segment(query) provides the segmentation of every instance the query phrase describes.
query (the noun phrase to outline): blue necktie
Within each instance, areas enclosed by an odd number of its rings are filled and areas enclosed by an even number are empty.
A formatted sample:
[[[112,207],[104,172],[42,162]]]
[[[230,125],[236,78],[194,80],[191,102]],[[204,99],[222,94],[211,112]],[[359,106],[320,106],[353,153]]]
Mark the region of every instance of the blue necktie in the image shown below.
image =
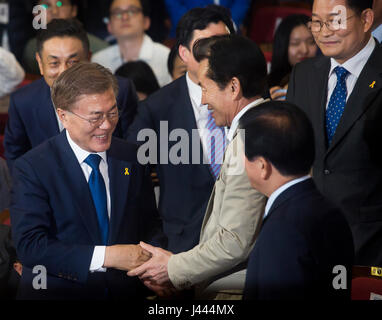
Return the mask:
[[[342,115],[346,104],[347,92],[346,82],[346,78],[349,73],[345,68],[337,66],[334,70],[337,76],[337,83],[335,88],[331,96],[328,107],[326,111],[326,129],[327,133],[328,143],[330,145],[333,137]]]
[[[100,229],[102,236],[103,244],[107,246],[109,227],[109,221],[107,209],[107,201],[106,190],[104,180],[99,169],[99,165],[101,160],[100,156],[96,154],[91,154],[83,161],[87,164],[92,168],[88,183],[96,210]]]
[[[207,123],[208,134],[207,141],[207,147],[209,151],[210,168],[215,180],[218,178],[223,160],[224,153],[226,142],[225,130],[224,127],[220,127],[216,126],[216,124],[211,112],[209,111]]]

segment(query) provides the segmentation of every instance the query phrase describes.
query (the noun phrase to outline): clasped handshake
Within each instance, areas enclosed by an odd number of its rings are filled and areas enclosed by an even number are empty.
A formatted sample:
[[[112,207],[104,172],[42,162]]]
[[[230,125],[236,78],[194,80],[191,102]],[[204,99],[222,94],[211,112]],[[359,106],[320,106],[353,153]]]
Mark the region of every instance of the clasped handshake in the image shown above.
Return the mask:
[[[163,249],[149,245],[141,241],[139,245],[115,245],[106,247],[104,267],[107,268],[113,268],[125,271],[128,271],[127,275],[132,277],[137,276],[145,285],[159,296],[169,296],[175,294],[176,290],[169,279],[168,272],[168,262],[172,253]]]

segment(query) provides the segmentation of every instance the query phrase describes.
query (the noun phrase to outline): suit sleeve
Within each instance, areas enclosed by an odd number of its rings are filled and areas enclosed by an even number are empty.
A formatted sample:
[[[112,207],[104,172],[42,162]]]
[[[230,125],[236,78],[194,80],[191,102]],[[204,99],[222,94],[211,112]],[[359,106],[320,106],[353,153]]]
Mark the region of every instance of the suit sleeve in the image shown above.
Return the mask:
[[[31,149],[31,144],[28,137],[22,120],[18,110],[14,95],[11,95],[9,108],[8,113],[8,119],[7,124],[5,130],[4,141],[5,155],[9,169],[12,173],[13,162],[19,157]]]
[[[233,158],[233,147],[238,139],[234,139],[229,145],[226,153],[227,155],[222,167],[222,173],[217,181],[208,206],[206,215],[210,214],[209,220],[204,227],[208,228],[209,223],[213,224],[215,228],[212,236],[189,251],[171,256],[168,266],[169,278],[176,288],[182,289],[212,278],[233,268],[247,259],[253,247],[262,219],[266,197],[251,187],[243,166],[239,172],[230,172],[230,165],[239,159],[243,160],[241,151]]]
[[[167,238],[163,231],[162,225],[162,221],[159,215],[156,204],[155,195],[153,191],[153,186],[152,184],[150,166],[145,166],[143,170],[144,174],[143,180],[142,189],[140,193],[141,216],[140,222],[142,231],[140,239],[154,246],[158,246],[163,248],[167,248]]]
[[[288,87],[287,93],[286,100],[291,103],[296,103],[295,100],[296,81],[296,67],[294,67],[291,74],[289,82]]]
[[[247,269],[247,273],[246,284],[244,292],[244,299],[278,300],[305,299],[309,298],[309,289],[312,288],[313,276],[317,273],[314,260],[310,253],[305,237],[295,228],[284,221],[280,221],[272,222],[272,227],[268,226],[267,232],[261,232],[261,244],[257,249],[256,246],[250,257]]]
[[[14,185],[10,212],[13,236],[18,257],[23,265],[32,268],[37,265],[44,265],[48,273],[60,277],[64,275],[72,275],[72,280],[82,283],[86,282],[92,255],[94,250],[94,246],[82,245],[69,245],[52,236],[50,231],[55,229],[52,217],[52,209],[49,202],[48,192],[41,184],[31,164],[22,158],[15,162],[13,179]]]
[[[119,121],[113,135],[122,139],[126,139],[129,126],[131,125],[135,117],[137,111],[138,101],[136,92],[135,87],[132,82],[128,79],[118,77],[119,87],[119,92],[117,100],[118,108],[120,114],[119,117]]]

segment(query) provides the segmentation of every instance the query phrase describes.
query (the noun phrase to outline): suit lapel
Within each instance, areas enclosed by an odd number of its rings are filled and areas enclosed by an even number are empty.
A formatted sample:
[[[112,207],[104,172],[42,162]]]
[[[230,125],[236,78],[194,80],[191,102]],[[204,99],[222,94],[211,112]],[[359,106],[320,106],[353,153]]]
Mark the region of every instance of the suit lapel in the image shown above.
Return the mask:
[[[317,94],[311,101],[313,101],[312,112],[312,119],[319,119],[319,121],[313,121],[313,125],[316,126],[315,132],[320,133],[316,135],[317,147],[320,150],[327,150],[326,133],[326,129],[325,125],[326,121],[326,105],[328,90],[328,77],[330,69],[330,59],[324,57],[315,64],[318,70],[316,74],[314,74],[314,83],[317,87],[317,89],[313,91]]]
[[[102,242],[100,230],[98,224],[98,220],[95,208],[92,199],[88,184],[81,168],[75,155],[68,142],[66,135],[66,130],[63,131],[58,138],[58,145],[59,153],[63,161],[59,165],[63,178],[67,180],[69,185],[73,191],[72,194],[72,199],[70,199],[75,207],[77,207],[85,227],[88,231],[91,238],[95,244],[101,244]]]
[[[356,84],[349,98],[344,111],[337,128],[331,145],[328,150],[328,153],[335,148],[335,147],[344,137],[354,124],[367,110],[372,104],[373,99],[375,98],[377,94],[382,88],[382,61],[381,57],[382,49],[377,46],[369,60],[366,64],[358,79]]]
[[[36,122],[41,129],[39,131],[44,132],[45,136],[45,140],[56,135],[60,133],[56,115],[54,107],[51,98],[50,88],[46,83],[44,79],[41,79],[42,90],[41,101],[40,105],[36,109]]]
[[[108,168],[110,184],[111,210],[109,239],[108,243],[111,244],[115,243],[116,241],[123,216],[128,213],[125,212],[126,204],[128,197],[129,184],[131,179],[130,175],[135,173],[131,163],[126,161],[118,160],[108,154]]]

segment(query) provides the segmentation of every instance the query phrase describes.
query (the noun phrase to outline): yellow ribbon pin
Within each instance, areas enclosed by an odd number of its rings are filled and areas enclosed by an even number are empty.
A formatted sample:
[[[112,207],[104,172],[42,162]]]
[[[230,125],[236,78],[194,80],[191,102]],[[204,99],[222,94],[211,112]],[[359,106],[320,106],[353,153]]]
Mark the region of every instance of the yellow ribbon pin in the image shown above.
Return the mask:
[[[128,168],[125,168],[125,173],[123,174],[127,175],[130,175],[129,170]]]
[[[370,88],[374,88],[374,87],[376,83],[376,81],[373,81],[369,86]]]

